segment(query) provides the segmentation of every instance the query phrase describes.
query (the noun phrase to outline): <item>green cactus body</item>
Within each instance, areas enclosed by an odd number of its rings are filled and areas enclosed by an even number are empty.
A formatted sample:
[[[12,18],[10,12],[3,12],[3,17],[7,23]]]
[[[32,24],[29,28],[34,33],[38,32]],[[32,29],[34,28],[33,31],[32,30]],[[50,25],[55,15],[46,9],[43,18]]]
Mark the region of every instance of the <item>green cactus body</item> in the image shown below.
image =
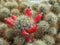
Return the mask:
[[[2,38],[0,38],[0,45],[9,45],[9,43]]]
[[[22,30],[25,29],[25,30],[28,30],[30,28],[34,26],[33,19],[29,18],[26,16],[25,15],[21,15],[18,20],[17,19],[16,26],[15,26],[18,31],[22,31],[20,29],[22,29]],[[16,27],[16,26],[18,26]],[[18,27],[18,28],[17,28]]]
[[[25,12],[23,11],[28,7],[30,6],[25,2],[22,2],[19,6],[21,12]]]
[[[17,36],[14,40],[14,44],[19,45],[23,45],[25,41],[25,38]]]
[[[6,7],[10,9],[12,8],[12,2],[7,1],[4,5]]]
[[[46,31],[51,35],[56,35],[57,33],[57,29],[54,27],[50,27],[49,30]]]
[[[35,40],[35,41],[31,43],[27,43],[26,45],[47,45],[44,41],[40,40]]]
[[[0,22],[0,36],[3,36],[4,32],[6,31],[7,25],[5,24]]]
[[[26,45],[33,45],[33,43],[26,43]]]
[[[12,15],[16,15],[16,16],[20,15],[20,13],[18,9],[12,9],[11,12]]]
[[[32,9],[36,11],[38,10],[38,8],[39,4],[32,4]]]
[[[48,0],[45,0],[40,3],[47,4],[49,3]]]
[[[45,17],[44,20],[46,20],[50,25],[51,26],[56,26],[57,22],[58,19],[56,15],[52,13],[48,13]]]
[[[41,40],[36,40],[34,43],[34,45],[48,45],[46,43]]]
[[[35,18],[38,13],[39,12],[37,12],[33,10],[31,11],[32,13],[32,17]]]
[[[12,2],[12,7],[14,8],[18,8],[18,3],[15,1]]]
[[[55,41],[53,37],[48,35],[46,35],[42,38],[43,40],[43,42],[44,40],[46,44],[49,45],[54,45],[55,43]]]
[[[58,0],[49,0],[49,3],[53,5],[58,2],[56,1]]]
[[[60,5],[57,3],[53,5],[53,9],[51,10],[55,11],[53,12],[59,14],[60,12]]]
[[[5,32],[5,36],[7,39],[12,38],[16,35],[15,34],[13,30],[11,29],[7,29]]]
[[[50,7],[48,5],[44,4],[40,4],[39,8],[39,12],[44,14],[44,15],[48,13],[50,11]],[[48,7],[48,8],[47,9],[47,7]]]
[[[4,20],[4,18],[9,17],[10,11],[8,8],[2,8],[0,12],[0,20]]]
[[[48,22],[44,21],[40,21],[38,24],[39,29],[43,31],[44,32],[48,30],[49,26]]]

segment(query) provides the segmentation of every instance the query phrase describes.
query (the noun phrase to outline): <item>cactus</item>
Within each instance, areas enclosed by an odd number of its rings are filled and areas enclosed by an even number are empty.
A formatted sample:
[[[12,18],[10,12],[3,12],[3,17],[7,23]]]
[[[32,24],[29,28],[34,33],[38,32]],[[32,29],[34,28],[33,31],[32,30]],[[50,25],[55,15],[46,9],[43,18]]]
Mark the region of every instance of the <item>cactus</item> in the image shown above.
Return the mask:
[[[4,20],[4,18],[9,17],[10,11],[8,8],[2,8],[0,12],[0,20]]]
[[[56,1],[58,0],[49,0],[49,3],[53,5],[58,2]]]
[[[32,13],[32,17],[35,18],[38,13],[39,12],[37,12],[33,10],[31,11]]]
[[[36,11],[38,11],[38,8],[39,4],[32,4],[32,9]]]
[[[50,11],[50,7],[48,5],[44,4],[40,4],[39,7],[39,12],[44,14],[44,15],[48,13]],[[47,7],[48,7],[48,8],[47,9]]]
[[[2,38],[0,38],[0,45],[9,45],[9,43],[5,40]]]
[[[6,31],[7,25],[1,22],[0,23],[0,36],[4,36],[4,32]]]
[[[18,30],[19,32],[21,28],[23,31],[23,29],[27,30],[34,26],[33,21],[34,20],[27,17],[28,16],[21,15],[17,22],[16,23],[17,28],[18,26]]]
[[[5,32],[5,37],[8,39],[15,37],[16,33],[15,35],[16,31],[15,33],[12,29],[7,29]]]
[[[17,37],[14,38],[14,44],[19,45],[23,45],[25,41],[25,38],[17,36]]]
[[[33,43],[28,43],[25,45],[33,45]]]
[[[46,43],[41,40],[36,40],[33,42],[25,44],[27,45],[48,45]]]
[[[41,21],[37,24],[40,30],[42,30],[44,32],[48,30],[49,26],[48,22],[47,22],[43,20],[44,21]]]
[[[34,45],[47,45],[44,41],[40,40],[36,40],[34,43]]]
[[[4,5],[6,7],[10,9],[12,8],[12,2],[7,1]]]
[[[56,26],[58,20],[56,15],[52,13],[48,13],[45,17],[44,20],[46,20],[50,25],[51,26]]]
[[[48,34],[52,35],[56,35],[57,33],[57,29],[54,27],[50,27],[48,31],[47,29]]]
[[[14,8],[18,8],[18,3],[16,1],[12,1],[12,7]]]
[[[52,9],[54,13],[59,14],[60,12],[60,5],[57,3],[53,5]]]
[[[23,12],[24,12],[24,10],[28,7],[30,6],[25,2],[22,2],[19,6],[20,11]]]
[[[55,43],[55,41],[53,37],[48,35],[46,35],[42,38],[43,42],[44,40],[46,44],[49,45],[54,45]]]
[[[4,5],[6,7],[10,9],[13,8],[18,8],[18,3],[16,1],[12,0],[7,0]]]
[[[18,9],[12,9],[11,12],[12,15],[16,15],[16,16],[20,15],[20,13]]]

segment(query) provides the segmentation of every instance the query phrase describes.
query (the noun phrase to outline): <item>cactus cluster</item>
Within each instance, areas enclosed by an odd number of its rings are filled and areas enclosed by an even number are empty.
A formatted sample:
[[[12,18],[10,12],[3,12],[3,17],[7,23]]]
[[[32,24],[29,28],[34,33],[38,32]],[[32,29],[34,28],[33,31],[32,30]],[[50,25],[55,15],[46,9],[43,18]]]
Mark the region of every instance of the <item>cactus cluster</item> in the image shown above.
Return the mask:
[[[60,45],[60,0],[46,0],[39,3],[31,3],[26,0],[0,0],[0,45]]]

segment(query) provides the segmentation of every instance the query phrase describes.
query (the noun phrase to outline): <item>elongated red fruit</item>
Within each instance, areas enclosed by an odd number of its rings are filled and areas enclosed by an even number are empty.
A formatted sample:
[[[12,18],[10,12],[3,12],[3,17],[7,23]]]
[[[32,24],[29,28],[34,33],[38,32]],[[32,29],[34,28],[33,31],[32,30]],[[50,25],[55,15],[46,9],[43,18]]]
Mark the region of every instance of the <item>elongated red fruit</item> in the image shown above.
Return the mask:
[[[5,21],[5,22],[11,26],[14,26],[14,24],[10,19],[6,18]]]
[[[31,17],[32,17],[32,13],[30,9],[31,8],[27,8],[25,12],[26,16]]]
[[[35,17],[34,22],[34,23],[38,23],[42,18],[42,14],[39,14]]]
[[[28,34],[24,29],[22,32],[22,36],[27,36]]]
[[[38,27],[36,26],[33,27],[27,30],[29,34],[31,34],[37,31],[38,29]]]
[[[14,20],[16,20],[18,18],[14,15],[13,15],[10,17]]]
[[[32,38],[28,37],[27,36],[27,40],[28,42],[32,42],[34,40]]]

